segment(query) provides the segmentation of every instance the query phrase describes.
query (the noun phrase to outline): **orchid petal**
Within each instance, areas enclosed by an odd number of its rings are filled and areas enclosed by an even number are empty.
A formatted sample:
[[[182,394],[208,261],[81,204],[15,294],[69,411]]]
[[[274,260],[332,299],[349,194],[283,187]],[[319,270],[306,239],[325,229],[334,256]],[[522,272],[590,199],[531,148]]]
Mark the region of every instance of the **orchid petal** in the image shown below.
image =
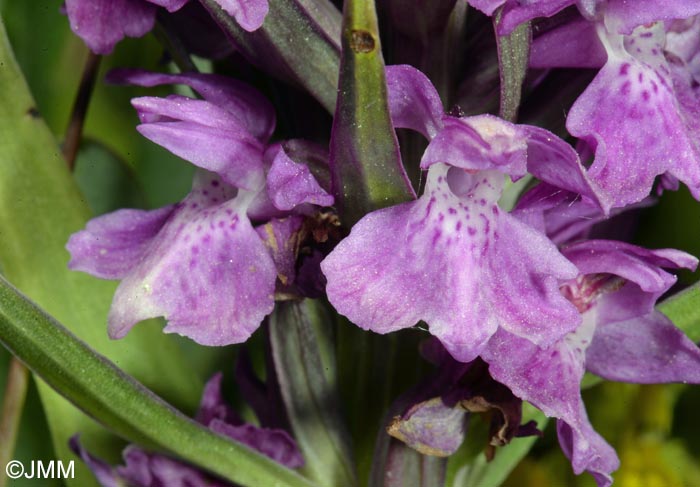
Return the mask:
[[[126,209],[98,217],[89,221],[85,229],[72,235],[66,247],[72,256],[68,265],[70,269],[85,272],[104,279],[122,279],[142,258],[150,244],[175,209],[174,204],[160,209],[151,211]]]
[[[433,139],[426,150],[421,161],[421,168],[426,169],[436,163],[446,163],[452,166],[473,171],[495,169],[517,177],[523,176],[527,171],[527,142],[520,129],[515,125],[490,115],[460,118],[444,117],[444,127]]]
[[[696,0],[639,0],[632,3],[626,0],[606,0],[604,9],[605,21],[609,29],[621,34],[631,34],[636,27],[663,20],[684,19],[700,14],[700,1]]]
[[[587,351],[587,369],[597,375],[609,380],[625,382],[649,384],[673,382],[700,383],[700,348],[696,345],[663,314],[654,311],[646,316],[621,322],[599,324],[592,342]]]
[[[574,473],[579,475],[586,471],[592,475],[599,487],[609,487],[612,483],[611,473],[619,468],[620,462],[614,449],[591,427],[584,409],[580,408],[581,424],[577,429],[564,421],[557,421],[557,432],[561,448],[565,455],[570,459]]]
[[[281,210],[291,210],[302,203],[309,203],[321,206],[331,206],[335,199],[320,186],[306,165],[294,162],[280,145],[278,146],[270,169],[267,176],[268,193],[275,207]]]
[[[97,54],[107,54],[111,53],[116,43],[126,36],[133,37],[142,37],[154,27],[156,11],[154,6],[142,0],[66,0],[66,10],[72,31],[84,40],[90,49]]]
[[[676,177],[687,184],[696,197],[700,197],[700,154],[695,134],[697,122],[688,122],[693,117],[684,117],[676,97],[669,67],[663,56],[662,25],[649,28],[640,27],[624,43],[621,35],[607,34],[601,26],[599,32],[608,52],[608,62],[573,106],[568,116],[567,127],[571,134],[585,140],[596,150],[595,160],[588,173],[614,200],[615,206],[622,206],[642,200],[649,194],[656,176],[666,173]]]
[[[409,65],[386,66],[386,77],[389,107],[394,128],[406,128],[414,130],[422,134],[428,139],[432,139],[442,127],[443,107],[439,95],[430,81],[423,73]]]
[[[269,6],[267,0],[215,0],[229,15],[233,16],[242,28],[249,32],[254,31],[261,27],[268,12]]]
[[[211,74],[190,73],[180,74],[173,74],[157,73],[134,69],[114,69],[106,77],[107,81],[116,84],[131,84],[140,86],[151,87],[166,84],[183,84],[189,86],[200,94],[205,100],[226,111],[232,116],[237,118],[242,126],[246,128],[252,135],[262,142],[266,142],[274,130],[275,126],[275,114],[273,106],[262,94],[252,87],[244,83],[228,77]]]
[[[201,176],[190,194],[157,235],[143,259],[124,279],[116,291],[108,319],[110,337],[121,339],[137,321],[164,315],[168,320],[165,332],[177,332],[205,345],[223,345],[242,342],[258,327],[264,316],[272,311],[276,272],[272,258],[244,213],[252,195],[242,191],[233,199],[227,200],[231,188],[226,188],[213,176]],[[218,293],[210,293],[211,286],[217,286]]]

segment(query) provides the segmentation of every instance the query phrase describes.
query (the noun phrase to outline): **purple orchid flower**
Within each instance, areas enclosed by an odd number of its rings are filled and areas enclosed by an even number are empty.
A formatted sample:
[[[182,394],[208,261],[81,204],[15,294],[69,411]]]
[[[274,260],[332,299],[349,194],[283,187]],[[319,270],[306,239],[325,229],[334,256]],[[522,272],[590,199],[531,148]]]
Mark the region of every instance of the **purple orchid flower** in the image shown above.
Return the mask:
[[[292,278],[295,249],[284,239],[294,239],[300,221],[280,233],[273,232],[274,246],[252,226],[251,218],[275,223],[276,219],[307,213],[311,203],[329,205],[333,200],[316,182],[305,167],[289,158],[280,143],[267,147],[267,140],[274,129],[274,114],[270,105],[259,93],[244,84],[211,75],[169,75],[129,71],[114,74],[112,79],[148,86],[167,83],[184,83],[199,91],[203,101],[174,95],[164,99],[148,97],[132,100],[143,123],[137,129],[146,137],[204,169],[196,174],[191,192],[181,203],[153,211],[123,210],[91,220],[84,230],[72,236],[67,247],[72,256],[69,266],[102,278],[123,280],[116,292],[108,319],[110,337],[121,338],[140,320],[164,315],[169,322],[164,331],[179,333],[205,345],[223,345],[245,341],[274,306],[275,285],[278,275],[287,281]],[[217,287],[217,293],[210,292],[212,285]]]
[[[400,66],[387,69],[390,109],[396,127],[412,128],[432,139],[422,159],[421,167],[428,170],[425,192],[418,200],[370,213],[357,223],[350,233],[320,265],[328,281],[326,291],[330,301],[338,311],[362,328],[385,333],[412,326],[423,319],[457,361],[469,362],[478,356],[492,335],[502,327],[543,347],[555,342],[578,326],[580,318],[574,307],[562,297],[558,289],[560,282],[574,277],[578,272],[545,236],[500,209],[498,205],[505,173],[518,178],[529,171],[541,179],[578,193],[607,210],[607,205],[587,177],[573,149],[551,133],[535,127],[513,125],[491,116],[457,118],[443,115],[438,95],[426,77],[412,67]],[[511,269],[505,278],[503,269]]]
[[[72,31],[83,40],[91,50],[97,54],[110,54],[117,43],[125,37],[140,37],[151,31],[154,25],[158,6],[166,8],[170,12],[174,12],[182,8],[189,0],[66,0],[66,10]],[[229,14],[234,17],[242,28],[250,32],[258,29],[262,24],[268,12],[269,6],[267,0],[215,0]]]
[[[200,486],[225,487],[229,484],[180,461],[161,454],[147,452],[134,445],[130,445],[123,451],[124,465],[115,467],[102,460],[91,455],[82,445],[77,435],[70,439],[70,447],[88,466],[102,487],[114,487],[126,484],[137,487],[153,487]],[[224,401],[221,392],[222,374],[218,373],[205,386],[196,420],[213,431],[245,445],[281,464],[290,468],[298,468],[304,464],[304,460],[296,443],[284,429],[260,427],[243,422],[233,409]]]
[[[700,198],[700,147],[698,117],[700,101],[695,85],[693,61],[699,46],[692,41],[693,16],[700,13],[700,2],[663,2],[648,0],[631,3],[616,0],[577,2],[583,15],[537,37],[532,47],[531,66],[539,68],[560,67],[587,67],[602,68],[594,80],[572,107],[567,118],[567,130],[591,146],[596,156],[588,173],[613,200],[614,206],[621,207],[641,201],[649,195],[657,176],[661,176],[661,188],[672,188],[680,181],[686,184],[696,198]],[[557,2],[541,1],[523,7],[509,1],[504,8],[504,19],[509,8],[524,15],[537,5],[552,5]]]
[[[563,450],[571,460],[575,473],[590,472],[601,487],[611,484],[610,474],[619,464],[614,451],[593,429],[588,421],[580,395],[580,382],[586,369],[609,380],[639,383],[680,382],[700,383],[700,349],[693,343],[662,314],[654,310],[655,301],[677,280],[660,267],[695,269],[698,260],[682,252],[668,249],[652,251],[619,242],[593,240],[570,245],[562,249],[563,254],[579,268],[580,276],[562,286],[562,292],[582,314],[583,322],[576,330],[549,347],[541,348],[504,330],[499,330],[489,342],[482,355],[493,377],[510,388],[516,396],[533,404],[547,415],[558,419],[559,438]]]

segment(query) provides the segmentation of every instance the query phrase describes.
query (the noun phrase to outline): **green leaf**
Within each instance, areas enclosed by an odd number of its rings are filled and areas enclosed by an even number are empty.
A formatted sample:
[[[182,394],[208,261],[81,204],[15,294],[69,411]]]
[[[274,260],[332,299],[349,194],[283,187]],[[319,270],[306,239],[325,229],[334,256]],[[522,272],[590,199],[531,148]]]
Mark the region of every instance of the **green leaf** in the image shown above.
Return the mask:
[[[90,213],[68,171],[53,137],[40,116],[10,49],[3,25],[0,21],[0,239],[0,271],[15,285],[56,318],[70,324],[75,334],[162,395],[188,411],[195,411],[203,383],[187,365],[187,361],[173,341],[151,325],[142,325],[125,339],[118,342],[109,341],[106,334],[106,317],[116,283],[99,280],[67,269],[68,254],[64,248],[70,234],[84,227]],[[112,436],[55,393],[43,383],[39,383],[39,390],[48,420],[56,453],[60,459],[74,459],[67,446],[68,437],[80,431],[86,443],[98,453],[109,456],[117,445]],[[87,470],[81,470],[86,476],[74,485],[87,485]]]
[[[4,279],[0,277],[0,340],[9,350],[23,361],[48,384],[89,415],[125,439],[151,449],[170,453],[233,482],[248,486],[312,487],[311,483],[297,474],[265,456],[215,433],[185,416],[122,371],[104,357],[96,353],[14,288]]]
[[[78,154],[73,175],[92,212],[96,215],[104,214],[122,208],[144,208],[146,204],[145,196],[136,180],[133,170],[113,152],[103,145],[95,141],[84,141]]]
[[[326,0],[269,0],[269,11],[262,26],[254,32],[247,32],[221,8],[217,0],[200,0],[214,19],[233,41],[237,49],[253,64],[261,67],[276,77],[289,80],[300,84],[327,110],[332,113],[336,103],[337,76],[340,56],[337,40],[340,29],[338,12],[332,4]]]
[[[338,95],[330,147],[332,186],[342,221],[348,228],[368,212],[412,199],[415,195],[402,166],[396,137],[389,112],[384,65],[381,49],[374,0],[347,0],[344,5],[342,37],[342,53],[338,86]]]
[[[302,303],[292,302],[279,302],[270,319],[270,338],[276,374],[295,438],[305,458],[304,472],[321,485],[353,486],[357,484],[347,429],[341,418],[339,399],[334,380],[328,381],[328,372],[324,371],[321,349],[332,348],[327,340],[319,341],[324,335],[316,333],[312,324],[312,316],[324,322],[316,324],[320,327],[330,328],[331,323],[321,315],[321,307],[313,306],[308,300]]]
[[[700,283],[697,283],[681,292],[676,294],[665,300],[657,306],[657,309],[666,315],[679,328],[684,331],[689,338],[694,342],[700,341]]]
[[[531,40],[532,36],[530,22],[522,23],[508,35],[502,36],[497,33],[501,21],[502,13],[502,7],[493,18],[494,28],[496,35],[500,77],[500,101],[499,116],[504,119],[513,122],[517,119],[518,110],[520,105],[522,90],[522,86],[528,67]]]

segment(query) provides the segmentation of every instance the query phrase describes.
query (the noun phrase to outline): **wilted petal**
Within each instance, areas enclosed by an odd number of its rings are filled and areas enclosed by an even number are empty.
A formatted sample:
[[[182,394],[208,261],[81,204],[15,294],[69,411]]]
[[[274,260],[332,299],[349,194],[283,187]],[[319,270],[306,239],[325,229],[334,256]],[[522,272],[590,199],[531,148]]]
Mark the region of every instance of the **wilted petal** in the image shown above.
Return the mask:
[[[138,264],[152,241],[175,209],[174,204],[163,208],[152,211],[125,209],[89,220],[85,229],[72,235],[66,246],[71,255],[71,259],[68,265],[70,269],[85,272],[104,279],[120,279],[126,276],[132,268]]]
[[[663,55],[663,26],[659,24],[651,27],[640,27],[625,40],[621,35],[609,33],[599,26],[599,33],[608,53],[608,62],[573,106],[568,116],[567,127],[572,135],[582,138],[596,150],[594,162],[588,174],[614,199],[615,206],[624,206],[644,199],[650,192],[656,176],[668,173],[687,184],[696,197],[700,197],[700,158],[695,131],[697,122],[689,122],[677,100],[669,67]]]
[[[433,138],[442,127],[443,107],[439,95],[430,81],[423,73],[409,65],[386,66],[386,78],[388,97],[388,103],[394,128],[408,128],[419,132],[429,139]]]
[[[268,0],[215,0],[227,13],[233,16],[242,28],[249,32],[254,31],[261,27],[269,9]]]
[[[140,264],[124,278],[116,292],[109,316],[109,333],[112,338],[122,338],[137,321],[164,315],[169,322],[164,331],[180,333],[204,345],[223,345],[242,342],[258,327],[264,316],[271,312],[274,304],[273,297],[276,272],[273,261],[263,243],[253,228],[245,213],[252,195],[242,191],[233,199],[228,199],[231,190],[214,177],[200,175],[192,191],[158,234]],[[211,292],[212,287],[216,287],[216,294]]]
[[[451,455],[460,447],[466,436],[466,410],[458,406],[446,406],[440,396],[414,405],[404,414],[395,418],[387,429],[388,434],[402,441],[412,448],[423,454],[442,457]]]
[[[166,84],[183,84],[189,86],[202,96],[206,101],[210,102],[215,106],[228,112],[230,116],[237,118],[242,126],[246,128],[252,135],[262,142],[266,142],[274,130],[275,124],[275,114],[273,106],[260,92],[247,84],[229,77],[212,74],[189,73],[181,74],[165,74],[133,69],[114,69],[107,75],[106,81],[116,84],[131,84],[140,86],[151,87]]]
[[[580,319],[574,307],[559,294],[558,279],[572,278],[577,272],[546,238],[498,209],[496,202],[499,197],[503,177],[495,171],[470,174],[443,164],[435,164],[430,168],[425,194],[416,201],[370,213],[357,223],[351,232],[322,263],[322,269],[328,280],[327,295],[335,308],[360,327],[384,333],[411,326],[423,320],[457,360],[468,362],[477,356],[490,336],[501,326],[540,344],[551,343],[573,329]],[[504,278],[503,269],[509,269],[508,278]]]
[[[66,10],[72,31],[84,40],[90,49],[97,54],[110,54],[116,43],[126,36],[133,37],[141,37],[152,29],[154,25],[156,12],[156,7],[143,0],[66,0]]]
[[[298,205],[309,203],[320,206],[332,206],[334,199],[318,183],[307,166],[293,161],[281,146],[276,146],[272,165],[267,174],[267,181],[268,193],[275,207],[280,210],[291,210]]]
[[[276,267],[279,280],[285,286],[292,284],[295,280],[296,274],[295,268],[298,250],[300,243],[300,236],[299,232],[303,223],[303,217],[295,215],[282,219],[275,218],[263,225],[256,227],[256,231],[269,250],[271,254]]]

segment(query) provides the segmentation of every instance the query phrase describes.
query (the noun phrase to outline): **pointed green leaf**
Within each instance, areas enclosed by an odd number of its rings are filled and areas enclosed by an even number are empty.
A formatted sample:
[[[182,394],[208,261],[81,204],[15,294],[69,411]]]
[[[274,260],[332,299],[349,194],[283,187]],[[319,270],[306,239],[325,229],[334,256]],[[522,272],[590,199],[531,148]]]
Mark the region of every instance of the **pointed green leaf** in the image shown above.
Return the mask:
[[[346,0],[344,7],[342,38],[342,51],[337,101],[330,147],[330,156],[333,192],[344,224],[349,227],[367,212],[407,201],[414,197],[414,192],[402,166],[396,137],[389,113],[384,66],[374,0]]]
[[[496,35],[500,77],[500,101],[499,116],[504,119],[513,122],[517,119],[518,111],[520,105],[522,90],[522,85],[528,68],[531,39],[531,30],[530,21],[521,24],[509,34],[505,36],[498,35],[497,31],[501,20],[502,12],[502,7],[494,17],[494,28]]]

